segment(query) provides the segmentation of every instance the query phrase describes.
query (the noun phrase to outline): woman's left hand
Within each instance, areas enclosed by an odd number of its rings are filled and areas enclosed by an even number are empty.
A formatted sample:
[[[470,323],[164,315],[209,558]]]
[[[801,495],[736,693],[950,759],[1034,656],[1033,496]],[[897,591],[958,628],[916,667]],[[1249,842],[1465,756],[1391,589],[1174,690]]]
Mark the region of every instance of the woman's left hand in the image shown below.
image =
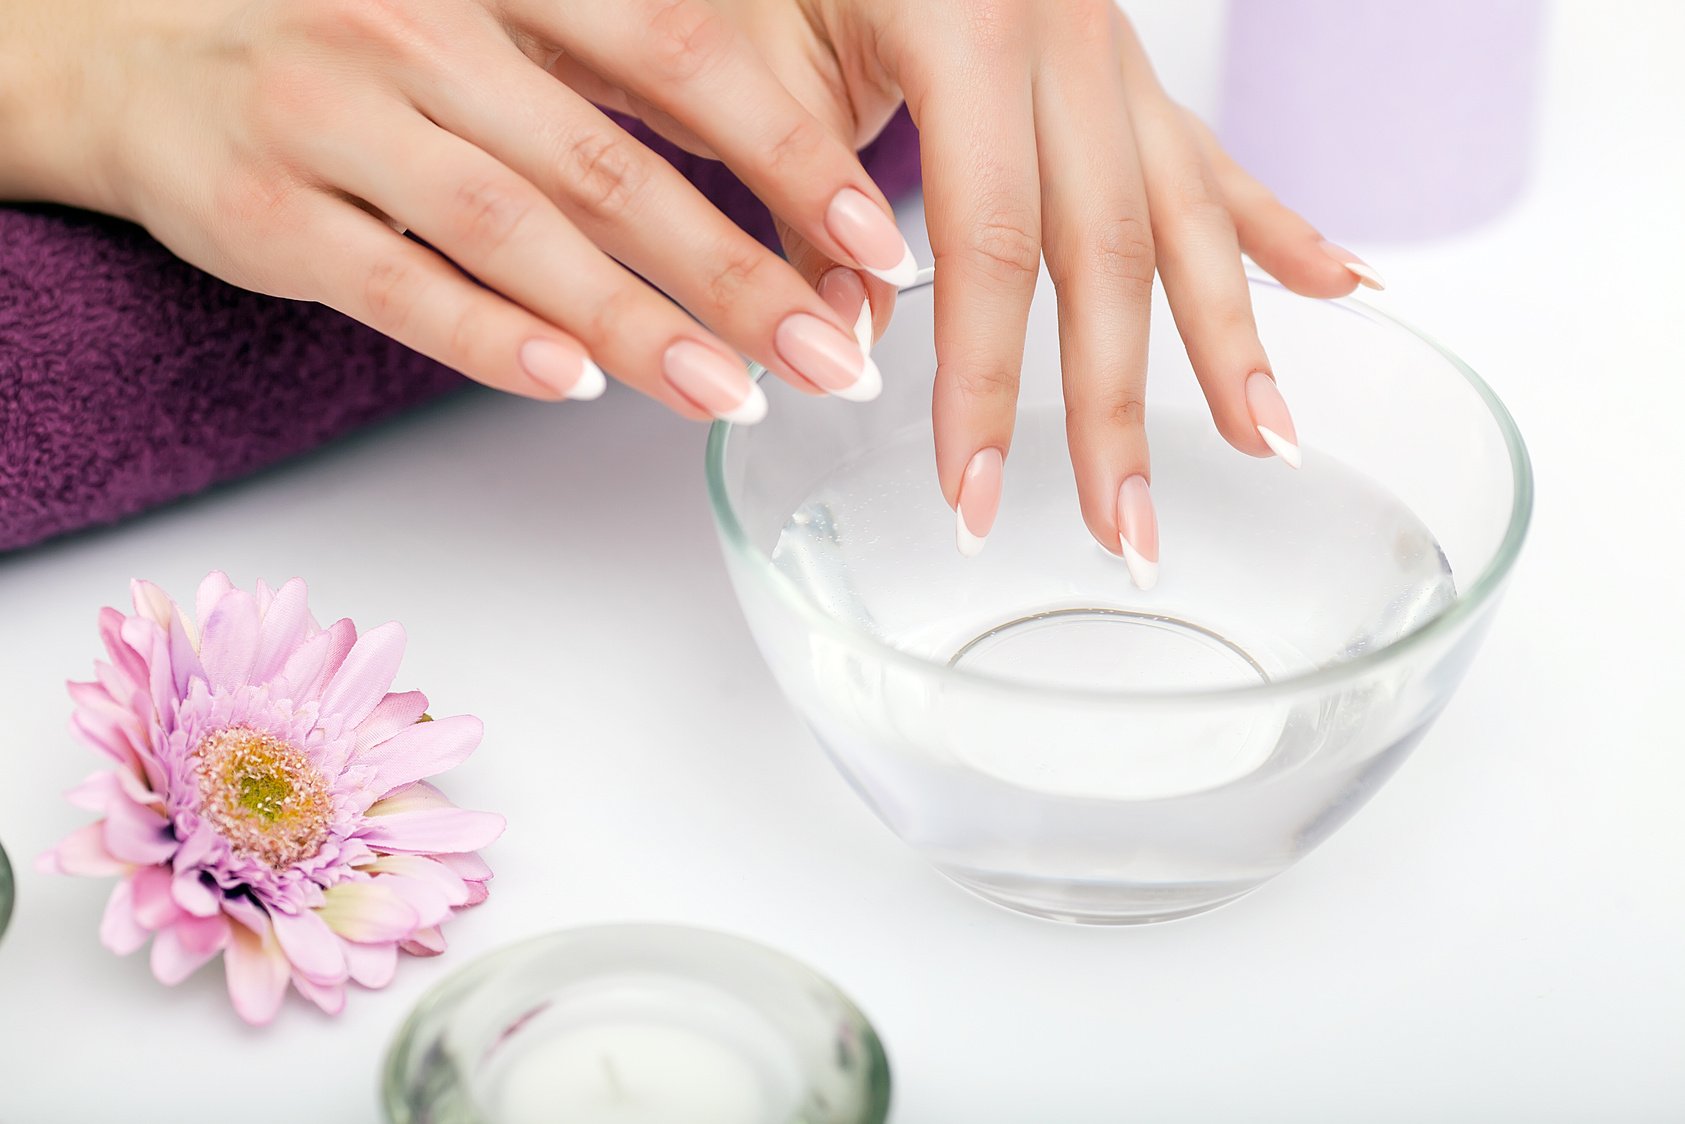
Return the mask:
[[[1174,317],[1219,432],[1242,453],[1298,463],[1297,434],[1256,331],[1241,256],[1243,250],[1293,292],[1329,298],[1378,281],[1363,263],[1331,244],[1230,160],[1204,126],[1166,96],[1124,14],[1106,0],[712,0],[711,8],[749,35],[768,64],[808,110],[856,147],[872,139],[904,98],[920,131],[929,234],[937,267],[935,433],[939,476],[945,498],[958,511],[961,548],[978,548],[992,525],[1013,428],[1028,310],[1043,255],[1057,291],[1069,441],[1085,523],[1103,547],[1126,558],[1137,583],[1151,584],[1158,551],[1144,420],[1148,319],[1155,273],[1163,282]],[[830,272],[828,259],[786,228],[789,255],[846,320],[852,320],[866,291],[881,331],[893,296],[883,283],[852,271]],[[563,59],[553,71],[594,99],[636,113],[683,145],[708,152],[661,108],[570,68]]]

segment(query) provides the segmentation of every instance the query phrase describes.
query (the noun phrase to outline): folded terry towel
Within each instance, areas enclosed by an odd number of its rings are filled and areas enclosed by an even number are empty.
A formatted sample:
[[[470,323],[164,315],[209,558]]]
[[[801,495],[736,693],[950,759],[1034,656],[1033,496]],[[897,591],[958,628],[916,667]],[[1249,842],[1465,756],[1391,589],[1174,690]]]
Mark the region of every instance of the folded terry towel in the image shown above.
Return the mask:
[[[138,227],[106,217],[59,207],[0,207],[0,551],[20,548],[66,532],[115,520],[276,463],[462,384],[462,377],[322,306],[259,296],[223,283],[175,258]],[[770,247],[777,245],[769,214],[722,165],[687,154],[631,120],[620,122],[672,163],[728,214]],[[892,199],[918,182],[917,134],[903,113],[862,154],[868,171]]]

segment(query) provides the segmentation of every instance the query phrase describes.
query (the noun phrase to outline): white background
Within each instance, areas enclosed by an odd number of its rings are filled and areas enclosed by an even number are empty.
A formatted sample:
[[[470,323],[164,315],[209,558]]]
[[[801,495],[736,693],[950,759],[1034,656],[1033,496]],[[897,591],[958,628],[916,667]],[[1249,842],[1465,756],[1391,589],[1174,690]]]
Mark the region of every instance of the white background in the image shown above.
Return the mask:
[[[1685,750],[1681,510],[1685,505],[1685,283],[1685,5],[1568,5],[1554,26],[1543,161],[1529,197],[1498,225],[1430,247],[1358,246],[1392,285],[1375,303],[1429,330],[1481,370],[1513,408],[1536,458],[1539,504],[1532,538],[1482,660],[1417,754],[1362,814],[1301,865],[1242,902],[1192,921],[1134,930],[1075,929],[1017,918],[955,890],[882,829],[831,771],[758,660],[726,584],[702,496],[702,434],[626,392],[589,406],[548,408],[472,393],[270,474],[118,529],[0,561],[0,833],[19,867],[19,909],[0,949],[0,1121],[369,1120],[386,1040],[420,992],[482,951],[563,925],[632,918],[698,923],[754,935],[811,962],[856,996],[883,1033],[895,1065],[897,1124],[1083,1124],[1124,1120],[1678,1120],[1685,1117]],[[305,575],[319,615],[405,621],[412,645],[400,682],[431,693],[434,713],[475,712],[487,721],[487,742],[445,785],[462,803],[507,814],[490,902],[452,925],[444,958],[406,963],[387,992],[356,994],[335,1021],[294,999],[267,1030],[245,1029],[230,1012],[215,967],[171,992],[152,981],[142,957],[114,959],[95,936],[107,884],[35,875],[30,860],[84,818],[56,797],[99,763],[67,735],[63,679],[88,674],[98,605],[123,603],[131,574],[185,593],[214,565],[244,583]]]

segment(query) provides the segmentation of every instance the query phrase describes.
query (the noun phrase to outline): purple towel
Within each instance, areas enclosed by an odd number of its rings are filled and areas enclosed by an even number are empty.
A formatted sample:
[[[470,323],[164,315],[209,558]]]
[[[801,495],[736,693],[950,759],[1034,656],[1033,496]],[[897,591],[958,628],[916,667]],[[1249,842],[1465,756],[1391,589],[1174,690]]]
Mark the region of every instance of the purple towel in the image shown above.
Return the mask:
[[[53,207],[0,207],[0,551],[21,548],[60,534],[115,520],[263,468],[462,385],[462,377],[320,305],[267,298],[232,287],[178,260],[136,226],[99,215]],[[766,209],[719,163],[702,160],[623,120],[633,132],[671,162],[729,215],[769,246],[777,244]],[[862,155],[867,169],[889,197],[899,197],[918,182],[917,134],[903,112]]]

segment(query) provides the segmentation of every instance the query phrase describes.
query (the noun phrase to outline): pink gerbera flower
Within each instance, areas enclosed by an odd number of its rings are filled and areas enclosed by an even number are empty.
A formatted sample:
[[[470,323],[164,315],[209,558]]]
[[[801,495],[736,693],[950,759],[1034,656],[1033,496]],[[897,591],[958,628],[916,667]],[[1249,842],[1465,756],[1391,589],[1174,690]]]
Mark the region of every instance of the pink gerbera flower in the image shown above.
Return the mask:
[[[472,715],[430,720],[421,692],[389,693],[406,639],[396,622],[359,635],[348,618],[320,628],[309,613],[303,581],[244,592],[213,572],[197,591],[197,627],[159,587],[133,582],[134,616],[103,609],[99,627],[111,663],[96,663],[96,682],[70,684],[76,733],[116,761],[117,769],[96,773],[69,794],[71,803],[102,815],[42,857],[42,869],[70,874],[121,877],[105,910],[100,936],[108,948],[125,955],[152,939],[151,970],[167,986],[181,981],[221,952],[237,1013],[253,1024],[271,1020],[290,984],[331,1014],[343,1009],[347,981],[374,988],[391,981],[399,951],[428,956],[445,948],[439,927],[455,910],[484,901],[490,870],[475,852],[502,833],[502,817],[457,808],[424,779],[464,761],[480,741],[482,724]]]

